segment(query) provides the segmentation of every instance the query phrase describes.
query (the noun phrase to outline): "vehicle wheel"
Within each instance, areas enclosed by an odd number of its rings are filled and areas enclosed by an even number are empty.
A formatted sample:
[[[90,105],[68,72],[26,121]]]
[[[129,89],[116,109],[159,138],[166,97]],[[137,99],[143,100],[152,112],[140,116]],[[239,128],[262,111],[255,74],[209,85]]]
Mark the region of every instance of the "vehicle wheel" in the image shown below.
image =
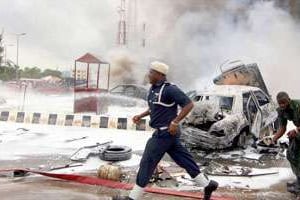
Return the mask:
[[[234,139],[233,145],[234,147],[238,147],[244,149],[248,148],[247,147],[247,135],[246,131],[241,131],[239,135],[235,137],[237,138]]]
[[[132,150],[131,148],[126,146],[110,145],[101,153],[100,154],[100,158],[101,160],[110,161],[122,161],[129,160],[132,156]]]

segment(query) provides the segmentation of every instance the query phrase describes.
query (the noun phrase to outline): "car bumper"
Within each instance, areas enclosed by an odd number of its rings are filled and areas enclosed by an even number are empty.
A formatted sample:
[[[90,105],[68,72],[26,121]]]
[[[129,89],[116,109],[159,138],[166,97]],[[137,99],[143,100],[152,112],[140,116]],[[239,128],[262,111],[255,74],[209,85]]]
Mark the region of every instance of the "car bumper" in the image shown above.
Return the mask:
[[[183,127],[181,131],[182,133],[181,138],[184,144],[189,147],[204,149],[223,149],[232,145],[232,141],[229,141],[227,136],[216,136],[211,134],[207,131],[204,131],[200,129],[191,127]]]

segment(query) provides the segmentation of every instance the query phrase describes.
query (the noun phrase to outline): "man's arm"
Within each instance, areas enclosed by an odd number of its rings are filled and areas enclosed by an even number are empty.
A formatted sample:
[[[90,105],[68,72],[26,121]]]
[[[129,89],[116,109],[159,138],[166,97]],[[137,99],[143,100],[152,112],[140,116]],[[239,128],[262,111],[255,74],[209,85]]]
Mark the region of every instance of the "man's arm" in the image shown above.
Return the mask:
[[[299,133],[300,128],[299,130],[300,127],[296,127],[295,129],[291,130],[287,133],[288,138],[290,139],[297,138],[295,139],[300,140],[300,133],[299,135],[300,131]]]
[[[283,136],[282,135],[286,132],[286,126],[280,126],[279,130],[276,132],[273,138],[274,143],[276,143],[279,138]]]
[[[142,118],[149,115],[150,114],[150,110],[149,109],[144,112],[138,115],[136,115],[132,118],[133,122],[137,124],[138,123],[139,123]]]
[[[179,124],[182,119],[188,115],[188,114],[192,109],[194,105],[192,101],[191,102],[183,107],[180,112],[175,119],[174,118],[169,126],[169,130],[170,134],[175,135],[177,133],[177,129]]]
[[[191,102],[182,108],[180,113],[178,114],[176,118],[172,120],[173,123],[178,124],[179,124],[181,120],[185,118],[192,109],[194,106],[193,102],[191,100]]]

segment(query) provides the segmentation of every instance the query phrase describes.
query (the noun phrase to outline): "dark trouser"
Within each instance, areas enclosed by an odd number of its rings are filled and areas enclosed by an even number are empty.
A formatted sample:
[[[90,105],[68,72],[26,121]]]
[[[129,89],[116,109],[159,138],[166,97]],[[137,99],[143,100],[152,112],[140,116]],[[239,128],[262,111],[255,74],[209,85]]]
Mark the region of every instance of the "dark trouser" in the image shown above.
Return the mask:
[[[193,158],[186,148],[181,144],[178,136],[171,136],[167,130],[163,131],[155,131],[152,136],[148,141],[145,148],[140,164],[140,167],[137,176],[136,184],[141,187],[145,187],[148,183],[157,165],[164,155],[167,152],[173,160],[181,167],[185,169],[189,175],[193,178],[197,176],[200,172],[199,168],[193,159]]]
[[[290,164],[291,168],[293,172],[297,178],[300,178],[300,162],[297,160],[291,159],[288,155],[287,158]]]
[[[300,194],[300,159],[299,144],[294,140],[295,141],[290,140],[290,144],[287,151],[287,159],[289,162],[292,170],[295,175],[296,175],[297,179],[295,183],[291,186],[288,186],[287,190],[293,193]]]
[[[298,177],[300,177],[300,144],[294,139],[295,140],[290,140],[290,143],[287,152],[287,159],[289,162],[291,166],[293,173]]]

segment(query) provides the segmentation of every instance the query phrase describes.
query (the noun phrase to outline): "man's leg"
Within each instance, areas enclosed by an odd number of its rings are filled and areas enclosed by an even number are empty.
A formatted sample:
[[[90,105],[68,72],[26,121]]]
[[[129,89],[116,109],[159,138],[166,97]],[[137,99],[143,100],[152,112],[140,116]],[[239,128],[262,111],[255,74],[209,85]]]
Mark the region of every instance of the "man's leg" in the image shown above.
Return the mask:
[[[172,143],[172,142],[171,138],[165,138],[153,137],[148,140],[148,141],[145,148],[140,164],[139,170],[137,176],[136,183],[134,187],[131,191],[129,195],[129,197],[125,197],[124,199],[129,200],[140,200],[143,194],[144,188],[148,183],[158,163]],[[118,199],[117,197],[116,200]]]
[[[299,159],[295,159],[295,152],[291,153],[292,152],[288,150],[287,153],[287,159],[289,162],[292,170],[296,177],[296,181],[288,182],[287,183],[287,191],[298,195],[300,194],[300,161],[297,160]]]
[[[178,138],[171,148],[167,151],[168,153],[175,162],[181,167],[185,169],[192,178],[194,178],[195,182],[200,185],[204,187],[204,200],[209,200],[211,196],[212,192],[216,190],[218,186],[217,182],[213,180],[209,180],[208,177],[201,173],[198,166],[191,155],[187,150],[185,147],[183,147],[179,140]]]
[[[294,193],[298,196],[300,196],[300,164],[298,162],[300,161],[293,163],[292,162],[290,163],[292,170],[296,176],[296,180],[293,186],[295,187],[291,187],[287,189],[291,189],[291,191],[288,191]]]

